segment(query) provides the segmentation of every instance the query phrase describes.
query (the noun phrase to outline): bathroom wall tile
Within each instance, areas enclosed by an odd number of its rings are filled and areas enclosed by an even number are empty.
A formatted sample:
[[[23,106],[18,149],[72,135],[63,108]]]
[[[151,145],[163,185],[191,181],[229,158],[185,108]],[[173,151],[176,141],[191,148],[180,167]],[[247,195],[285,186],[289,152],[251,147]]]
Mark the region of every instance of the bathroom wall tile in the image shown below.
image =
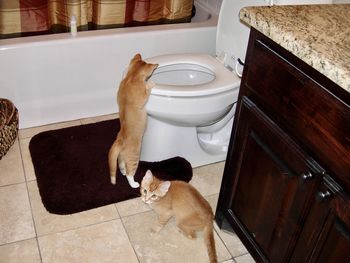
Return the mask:
[[[80,120],[74,120],[76,121],[71,121],[67,122],[57,123],[41,126],[30,128],[24,129],[20,129],[19,132],[19,138],[22,139],[26,138],[30,138],[39,133],[45,131],[59,129],[74,126],[80,125],[81,124]]]
[[[18,184],[0,187],[0,231],[0,244],[3,244],[18,241],[35,237],[35,231],[31,213],[27,190],[25,183],[20,183],[22,184]]]
[[[0,262],[7,263],[41,263],[41,261],[38,248],[37,241],[36,239],[29,239],[27,240],[21,241],[5,245],[0,246]]]
[[[194,3],[195,4],[199,3],[200,4],[204,6],[208,6],[208,0],[195,0]]]
[[[20,142],[20,146],[21,150],[22,158],[25,174],[26,181],[29,181],[36,180],[36,178],[34,168],[31,157],[29,149],[29,145],[31,138],[27,138],[25,139],[21,139]]]
[[[198,236],[196,240],[190,240],[180,233],[175,225],[175,221],[172,218],[158,234],[152,234],[150,230],[157,217],[153,210],[128,217],[121,218],[134,249],[138,257],[140,263],[149,262],[160,263],[164,262],[171,263],[176,263],[180,262],[187,263],[200,263],[209,262],[206,248],[204,244],[202,233],[198,233]],[[216,246],[219,262],[230,259],[232,257],[216,234],[215,235]]]
[[[113,114],[106,115],[93,117],[89,118],[81,119],[81,123],[84,124],[86,124],[98,122],[108,120],[115,119],[119,117],[119,114],[117,113]]]
[[[21,154],[18,140],[17,139],[6,154],[0,161],[0,172],[1,170],[0,179],[0,186],[8,185],[13,184],[24,182],[24,174],[21,157]]]
[[[233,259],[237,262],[235,263],[254,263],[256,262],[252,257],[250,254],[245,254],[245,255],[238,257],[237,257]]]
[[[72,229],[79,227],[98,223],[115,219],[119,217],[116,207],[112,204],[107,206],[89,210],[83,212],[67,215],[58,215],[47,212],[47,211],[43,205],[41,199],[38,189],[36,181],[28,182],[28,188],[33,214],[35,224],[38,236],[49,234]]]
[[[119,213],[120,217],[124,217],[147,211],[150,211],[151,209],[148,205],[142,202],[141,198],[136,198],[132,199],[121,202],[116,203],[116,206]]]
[[[137,258],[129,241],[126,233],[120,220],[111,221],[85,227],[64,232],[44,236],[38,238],[43,263],[79,262],[90,263],[102,263],[106,262],[123,263],[138,263]]]

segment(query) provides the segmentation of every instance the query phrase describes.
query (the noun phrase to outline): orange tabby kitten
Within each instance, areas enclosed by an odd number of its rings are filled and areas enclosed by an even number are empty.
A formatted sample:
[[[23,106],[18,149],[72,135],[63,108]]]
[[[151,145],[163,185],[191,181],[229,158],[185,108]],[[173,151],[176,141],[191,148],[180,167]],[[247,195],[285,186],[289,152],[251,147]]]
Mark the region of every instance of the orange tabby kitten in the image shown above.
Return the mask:
[[[158,222],[152,227],[152,231],[159,232],[171,217],[175,218],[177,226],[184,235],[191,239],[196,238],[196,231],[204,231],[204,240],[207,247],[209,258],[211,263],[216,263],[217,259],[213,231],[213,222],[214,216],[211,208],[209,204],[193,186],[183,181],[162,181],[153,176],[149,169],[142,180],[140,189],[142,201],[150,206],[158,215]]]
[[[116,177],[118,166],[122,174],[126,176],[130,186],[133,188],[139,188],[139,183],[134,181],[134,175],[138,166],[140,155],[142,139],[146,127],[147,115],[144,107],[149,97],[151,89],[155,84],[147,81],[157,67],[159,65],[153,64],[148,64],[142,60],[141,55],[137,53],[131,61],[126,75],[120,84],[117,96],[117,100],[119,107],[120,130],[116,139],[110,149],[108,157],[111,182],[112,184],[116,184]]]

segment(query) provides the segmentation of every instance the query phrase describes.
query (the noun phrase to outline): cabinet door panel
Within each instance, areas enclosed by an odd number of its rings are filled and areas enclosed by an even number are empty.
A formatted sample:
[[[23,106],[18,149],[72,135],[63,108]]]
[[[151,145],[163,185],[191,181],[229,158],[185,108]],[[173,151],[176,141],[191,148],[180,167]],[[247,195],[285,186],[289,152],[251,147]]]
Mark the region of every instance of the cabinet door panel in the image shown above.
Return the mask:
[[[288,260],[300,232],[301,223],[305,216],[310,205],[304,200],[309,200],[319,180],[313,178],[304,182],[299,178],[306,173],[310,173],[310,177],[318,175],[322,170],[313,159],[306,154],[274,123],[247,98],[243,96],[238,122],[243,124],[238,129],[237,137],[239,157],[232,157],[237,160],[233,171],[235,178],[233,194],[229,208],[246,233],[253,238],[262,252],[270,262],[282,262]]]
[[[350,261],[350,235],[349,228],[342,222],[331,212],[326,225],[327,227],[326,231],[324,231],[322,241],[317,250],[319,253],[315,254],[314,259],[313,257],[312,262],[325,263],[345,263]]]
[[[253,58],[249,63],[244,81],[246,88],[246,93],[253,98],[255,103],[265,106],[263,110],[274,116],[279,124],[283,124],[288,131],[305,145],[308,145],[311,150],[316,153],[322,162],[332,167],[333,172],[337,174],[343,182],[350,182],[347,171],[350,171],[350,159],[343,156],[350,156],[350,142],[347,137],[350,132],[350,106],[340,99],[330,94],[329,91],[291,63],[263,41],[259,40],[254,42]],[[328,157],[333,155],[333,159]]]
[[[350,249],[350,222],[347,221],[348,218],[343,216],[344,214],[348,215],[350,213],[349,208],[349,201],[347,196],[341,187],[329,187],[329,183],[324,182],[317,191],[314,201],[295,250],[291,262],[299,263],[306,262],[314,262],[335,263],[350,262],[350,257],[349,253]],[[320,196],[324,198],[320,201]]]

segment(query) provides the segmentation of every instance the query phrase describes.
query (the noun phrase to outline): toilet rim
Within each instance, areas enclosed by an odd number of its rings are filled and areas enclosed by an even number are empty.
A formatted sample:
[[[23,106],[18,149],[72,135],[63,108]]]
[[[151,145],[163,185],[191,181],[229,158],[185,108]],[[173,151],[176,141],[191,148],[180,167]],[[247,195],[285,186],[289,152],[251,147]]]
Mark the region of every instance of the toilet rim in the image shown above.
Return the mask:
[[[206,68],[207,69],[215,74],[214,78],[212,81],[199,85],[185,85],[187,86],[176,85],[156,84],[154,88],[151,91],[151,95],[171,97],[189,97],[206,96],[225,92],[229,92],[235,88],[239,88],[240,78],[226,68],[215,58],[207,54],[189,54],[186,53],[182,54],[175,54],[163,55],[145,59],[146,63],[159,64],[158,68],[178,64],[191,64]]]

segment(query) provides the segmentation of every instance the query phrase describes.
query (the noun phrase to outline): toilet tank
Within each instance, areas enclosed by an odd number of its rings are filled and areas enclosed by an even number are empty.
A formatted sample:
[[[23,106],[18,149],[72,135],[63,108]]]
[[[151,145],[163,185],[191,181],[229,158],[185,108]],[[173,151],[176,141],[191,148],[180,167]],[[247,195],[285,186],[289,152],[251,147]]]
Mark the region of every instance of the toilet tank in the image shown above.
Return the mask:
[[[216,55],[227,65],[235,68],[238,58],[244,61],[248,41],[249,35],[249,27],[241,22],[239,19],[239,13],[240,9],[246,6],[261,6],[273,4],[276,5],[288,5],[311,4],[331,4],[333,0],[223,0],[222,3],[219,15],[216,40]]]

